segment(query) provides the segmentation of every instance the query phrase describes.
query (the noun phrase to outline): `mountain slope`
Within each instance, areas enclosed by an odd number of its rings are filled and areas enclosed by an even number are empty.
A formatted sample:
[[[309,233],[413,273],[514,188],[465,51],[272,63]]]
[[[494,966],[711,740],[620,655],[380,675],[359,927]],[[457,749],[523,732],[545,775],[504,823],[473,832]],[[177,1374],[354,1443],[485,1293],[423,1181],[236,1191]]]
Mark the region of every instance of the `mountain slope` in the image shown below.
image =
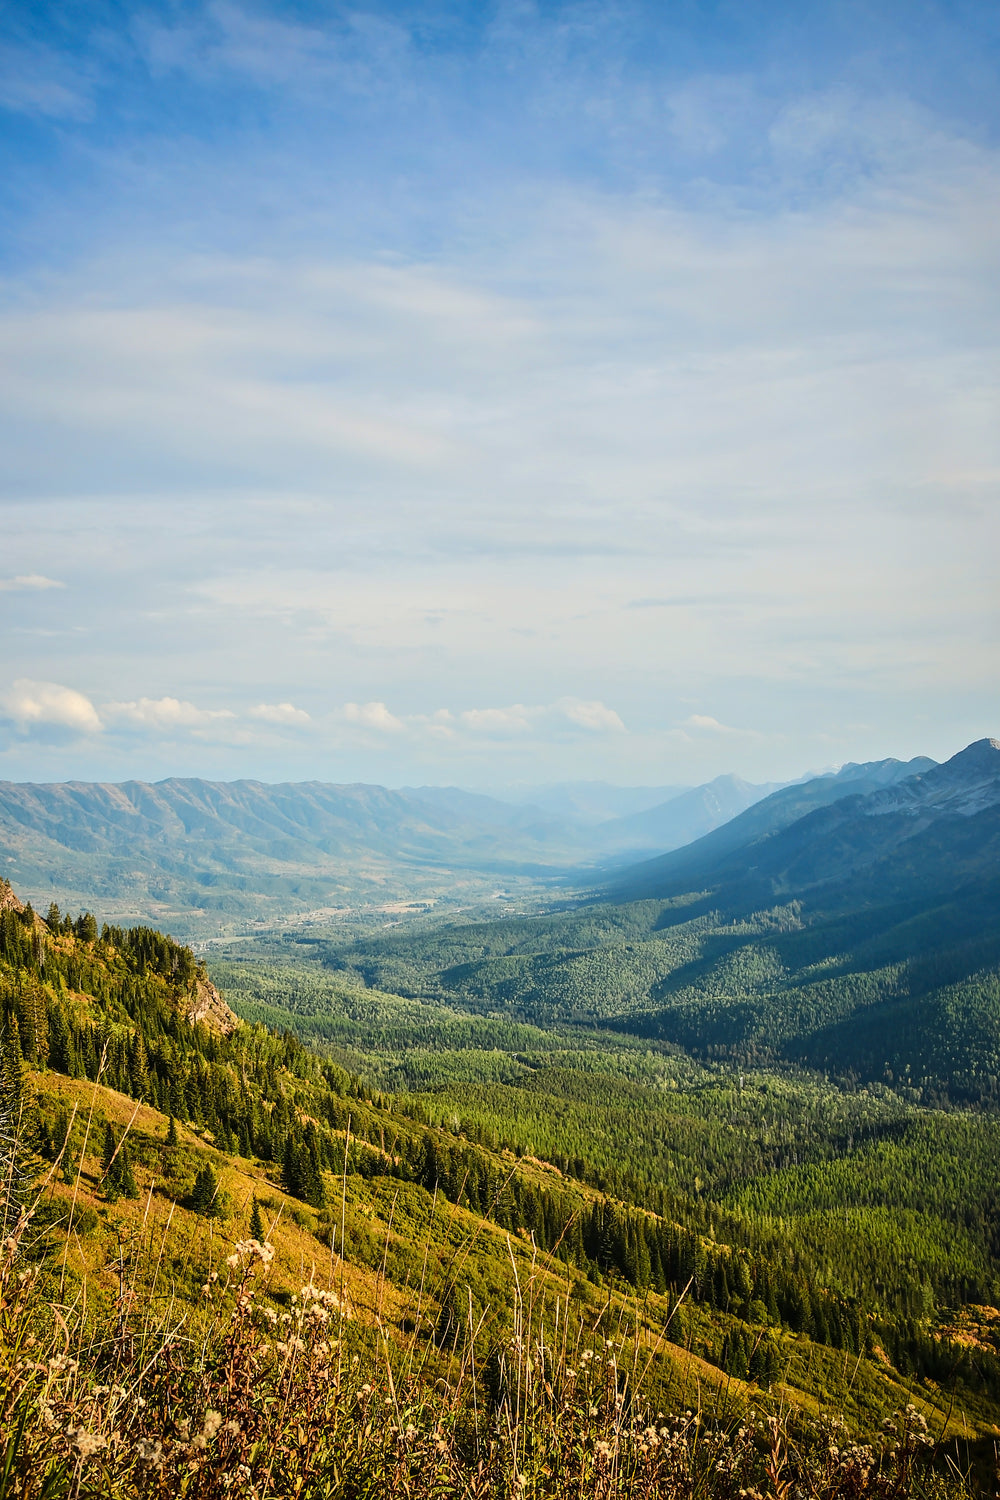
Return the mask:
[[[653,807],[603,823],[595,832],[595,840],[609,852],[643,848],[670,851],[689,844],[725,824],[781,787],[782,783],[750,784],[733,774],[721,776],[706,784],[689,790]]]
[[[655,895],[708,886],[746,871],[763,842],[774,837],[808,815],[843,800],[877,793],[935,768],[935,762],[921,756],[907,763],[892,759],[843,767],[839,772],[787,786],[763,798],[719,828],[687,846],[623,872],[615,880],[614,893],[628,897]]]
[[[0,1013],[7,1109],[26,1104],[49,1172],[32,1255],[46,1261],[50,1287],[86,1349],[118,1336],[114,1371],[164,1369],[176,1400],[182,1349],[199,1350],[195,1389],[202,1400],[211,1370],[222,1399],[239,1359],[225,1337],[249,1314],[269,1341],[302,1330],[301,1344],[276,1343],[274,1355],[305,1354],[325,1387],[329,1350],[345,1339],[352,1370],[378,1347],[398,1373],[413,1359],[429,1389],[450,1383],[469,1348],[485,1379],[474,1400],[495,1412],[498,1353],[520,1340],[522,1301],[542,1327],[563,1329],[571,1312],[575,1348],[637,1342],[628,1384],[610,1383],[612,1421],[626,1398],[648,1401],[653,1410],[697,1399],[699,1387],[726,1404],[769,1386],[783,1405],[811,1412],[835,1404],[868,1433],[907,1397],[950,1433],[972,1438],[993,1423],[1000,1386],[1000,1363],[988,1349],[976,1365],[931,1322],[935,1303],[995,1297],[996,1265],[988,1234],[997,1124],[941,1119],[939,1142],[912,1110],[761,1079],[746,1092],[705,1073],[670,1099],[641,1071],[576,1069],[567,1051],[529,1069],[513,1111],[482,1072],[453,1098],[385,1096],[291,1034],[239,1023],[224,1033],[186,1021],[193,956],[156,932],[94,931],[92,918],[40,920],[6,892],[0,919]],[[835,1220],[816,1226],[797,1170],[786,1170],[788,1146],[814,1167],[836,1158],[838,1201],[857,1218],[848,1238]],[[602,1112],[618,1126],[609,1135],[617,1191],[613,1200],[586,1161],[565,1156],[566,1125],[592,1131]],[[673,1194],[646,1171],[631,1139],[638,1124],[680,1168]],[[46,1365],[50,1445],[76,1433]],[[902,1208],[912,1253],[902,1264],[881,1220],[889,1204]],[[937,1387],[962,1361],[963,1418],[952,1420]],[[153,1309],[163,1306],[185,1335],[167,1363]],[[261,1344],[249,1373],[271,1396],[271,1342]],[[769,1195],[793,1206],[758,1232],[755,1203]],[[237,1287],[248,1260],[261,1266],[254,1311]],[[170,1447],[176,1422],[155,1412],[152,1433]],[[220,1318],[224,1340],[205,1357],[207,1326]],[[545,1378],[574,1382],[589,1353],[571,1367]],[[863,1303],[853,1288],[867,1286],[875,1269],[879,1292]],[[919,1193],[900,1162],[924,1165]],[[311,1302],[339,1309],[338,1321],[310,1314]],[[842,1139],[845,1125],[867,1137],[857,1150]],[[949,1154],[960,1149],[964,1168],[957,1181]],[[381,996],[386,1030],[396,998]],[[921,1329],[911,1323],[915,1298],[923,1308]],[[364,1391],[351,1389],[351,1423]],[[648,1059],[648,1047],[618,1049]],[[703,1173],[693,1192],[679,1186]]]
[[[359,903],[370,904],[446,897],[453,902],[491,898],[497,880],[535,885],[588,870],[612,851],[636,854],[688,838],[730,816],[760,792],[730,776],[637,817],[594,822],[589,814],[559,814],[450,787],[392,789],[371,785],[228,783],[173,778],[157,783],[39,785],[0,783],[0,870],[43,907],[53,894],[112,913],[118,920],[154,920],[190,935],[217,931],[226,918],[267,923],[295,913]]]
[[[640,867],[612,898],[568,911],[496,922],[434,923],[320,947],[328,965],[361,975],[367,983],[534,1023],[601,1026],[679,1046],[701,1059],[727,1057],[743,1066],[775,1059],[818,1067],[840,1078],[901,1082],[927,1103],[942,1099],[1000,1106],[1000,745],[987,739],[942,764],[906,776],[898,763],[866,767],[781,792],[687,850]],[[726,848],[740,824],[751,833],[742,846]],[[829,798],[876,781],[872,791]]]
[[[53,890],[127,918],[154,916],[190,930],[200,913],[272,920],[288,912],[358,900],[384,901],[441,892],[455,873],[476,884],[525,872],[550,875],[581,859],[587,851],[574,832],[538,814],[467,794],[404,792],[364,785],[229,783],[172,779],[155,784],[0,784],[0,845],[5,873],[42,905]]]

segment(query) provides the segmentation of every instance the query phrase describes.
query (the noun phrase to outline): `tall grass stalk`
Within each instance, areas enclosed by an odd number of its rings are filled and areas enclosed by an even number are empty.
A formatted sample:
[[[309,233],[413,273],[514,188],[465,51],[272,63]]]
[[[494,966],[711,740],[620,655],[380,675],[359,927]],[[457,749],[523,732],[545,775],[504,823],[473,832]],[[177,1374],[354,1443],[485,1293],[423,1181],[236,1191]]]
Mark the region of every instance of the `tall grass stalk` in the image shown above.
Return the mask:
[[[856,1444],[838,1424],[805,1421],[794,1411],[754,1410],[735,1390],[723,1399],[665,1413],[656,1407],[655,1363],[668,1336],[670,1318],[655,1338],[609,1300],[602,1311],[573,1303],[549,1256],[508,1241],[513,1291],[510,1307],[478,1310],[467,1287],[462,1315],[442,1338],[427,1324],[428,1310],[457,1295],[456,1281],[468,1248],[455,1249],[441,1287],[429,1286],[430,1229],[415,1310],[405,1332],[384,1317],[384,1260],[374,1326],[363,1325],[348,1302],[342,1202],[340,1250],[319,1282],[312,1271],[287,1303],[271,1295],[274,1249],[251,1238],[225,1244],[209,1219],[213,1268],[197,1302],[162,1286],[167,1226],[156,1232],[148,1201],[134,1236],[118,1238],[113,1318],[94,1316],[84,1279],[77,1296],[65,1304],[66,1263],[47,1273],[30,1241],[33,1202],[0,1247],[0,1500],[174,1500],[218,1500],[234,1494],[253,1500],[447,1500],[793,1500],[957,1500],[970,1492],[963,1474],[939,1472],[922,1416],[912,1407],[896,1416],[880,1445]],[[193,1219],[192,1235],[206,1232],[206,1220]]]

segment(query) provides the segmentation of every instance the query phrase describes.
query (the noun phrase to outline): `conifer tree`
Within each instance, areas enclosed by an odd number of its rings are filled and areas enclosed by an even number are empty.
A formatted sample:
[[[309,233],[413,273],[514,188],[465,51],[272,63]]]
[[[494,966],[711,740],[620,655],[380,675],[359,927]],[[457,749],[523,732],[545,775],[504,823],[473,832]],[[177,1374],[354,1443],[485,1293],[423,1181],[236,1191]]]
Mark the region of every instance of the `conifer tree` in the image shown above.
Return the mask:
[[[34,1175],[30,1154],[25,1144],[27,1138],[30,1112],[16,1018],[10,1015],[0,1026],[0,1232],[5,1237],[14,1231],[20,1219]]]
[[[210,1165],[206,1165],[197,1173],[193,1189],[189,1201],[189,1205],[193,1211],[205,1217],[217,1217],[221,1211],[218,1180]]]
[[[139,1195],[127,1145],[124,1141],[120,1141],[112,1125],[108,1122],[105,1127],[104,1145],[102,1156],[103,1181],[105,1196],[109,1202],[116,1202],[120,1197],[135,1198]]]
[[[250,1238],[264,1244],[266,1233],[260,1204],[255,1195],[253,1199],[253,1204],[249,1227]]]

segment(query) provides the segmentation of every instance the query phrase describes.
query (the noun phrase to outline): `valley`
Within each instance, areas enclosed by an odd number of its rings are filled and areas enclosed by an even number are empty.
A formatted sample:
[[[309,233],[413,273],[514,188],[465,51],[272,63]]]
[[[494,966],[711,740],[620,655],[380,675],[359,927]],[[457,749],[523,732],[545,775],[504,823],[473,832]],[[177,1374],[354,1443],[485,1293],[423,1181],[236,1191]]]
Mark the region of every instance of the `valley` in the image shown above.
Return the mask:
[[[49,907],[39,914],[8,885],[0,903],[0,972],[7,1121],[21,1111],[23,1171],[37,1187],[30,1220],[8,1216],[43,1294],[81,1338],[112,1313],[135,1350],[165,1336],[160,1314],[129,1324],[121,1297],[127,1280],[144,1307],[177,1310],[206,1343],[226,1337],[215,1302],[264,1234],[260,1318],[301,1318],[305,1285],[327,1287],[353,1391],[399,1388],[458,1464],[458,1413],[483,1411],[497,1494],[523,1461],[496,1435],[510,1414],[495,1371],[516,1368],[527,1316],[537,1342],[573,1335],[557,1381],[577,1380],[581,1355],[618,1362],[619,1412],[697,1412],[708,1433],[773,1419],[784,1425],[789,1481],[813,1465],[809,1424],[843,1420],[855,1441],[871,1445],[904,1408],[932,1435],[941,1493],[985,1485],[1000,1423],[1000,1251],[996,1165],[1000,1148],[1000,1000],[996,850],[1000,744],[984,740],[940,767],[879,764],[777,790],[676,854],[604,875],[602,885],[505,892],[499,919],[489,903],[372,905],[185,947],[153,931]],[[603,1446],[626,1441],[600,1399],[580,1409],[580,1483],[599,1477]],[[540,1496],[566,1459],[543,1404],[521,1413],[544,1460],[532,1483]],[[286,1468],[311,1455],[308,1482],[338,1463],[331,1412]],[[120,1340],[113,1358],[153,1405],[169,1396],[127,1360]],[[401,1456],[372,1428],[364,1463],[400,1471]],[[253,1336],[263,1389],[293,1378]],[[756,1438],[741,1461],[746,1482],[767,1457]],[[242,1446],[241,1461],[258,1474],[266,1450]],[[168,1440],[176,1483],[189,1450]],[[915,1469],[896,1494],[920,1494]],[[448,1417],[432,1393],[454,1389]]]

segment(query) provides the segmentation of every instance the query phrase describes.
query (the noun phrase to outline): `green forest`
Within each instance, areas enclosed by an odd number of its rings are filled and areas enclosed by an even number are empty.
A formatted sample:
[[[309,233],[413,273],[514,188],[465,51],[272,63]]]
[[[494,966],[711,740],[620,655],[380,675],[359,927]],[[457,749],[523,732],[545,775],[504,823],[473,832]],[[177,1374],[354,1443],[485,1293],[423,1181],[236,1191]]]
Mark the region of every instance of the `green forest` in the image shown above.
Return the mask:
[[[66,1289],[87,1284],[92,1306],[115,1305],[107,1239],[154,1197],[209,1234],[260,1241],[276,1214],[321,1257],[392,1290],[397,1336],[419,1341],[433,1364],[471,1343],[485,1379],[516,1318],[520,1279],[539,1255],[547,1268],[539,1306],[556,1315],[561,1293],[581,1329],[614,1325],[639,1340],[670,1330],[645,1379],[663,1408],[685,1398],[679,1360],[693,1361],[731,1397],[829,1413],[869,1439],[907,1397],[944,1438],[960,1408],[972,1469],[1000,1414],[1000,1242],[996,1177],[1000,1124],[985,1086],[969,1099],[973,1042],[959,1027],[946,1072],[809,1065],[818,1025],[919,1003],[939,1016],[990,1013],[996,975],[932,985],[941,973],[892,966],[834,953],[830,928],[812,932],[792,905],[728,923],[676,900],[567,910],[491,923],[420,921],[364,937],[270,935],[201,957],[157,932],[22,907],[9,891],[0,922],[5,1118],[22,1122],[4,1222],[10,1232],[34,1182],[49,1183],[49,1199],[38,1208],[36,1260]],[[207,1270],[204,1238],[191,1230],[185,1254],[169,1256],[174,1297],[194,1298]],[[193,1019],[214,983],[232,1010],[229,1023]],[[76,1271],[67,1247],[75,1236],[82,1258]],[[237,1171],[244,1200],[227,1185]]]

